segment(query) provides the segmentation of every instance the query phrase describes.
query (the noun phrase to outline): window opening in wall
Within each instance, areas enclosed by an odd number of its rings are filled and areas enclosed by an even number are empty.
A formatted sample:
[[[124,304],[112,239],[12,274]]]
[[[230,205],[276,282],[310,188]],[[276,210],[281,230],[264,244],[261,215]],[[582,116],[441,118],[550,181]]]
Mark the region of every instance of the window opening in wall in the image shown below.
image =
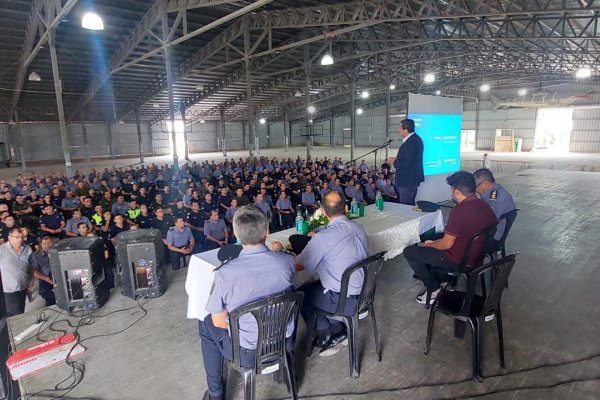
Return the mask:
[[[572,127],[573,123],[573,108],[545,108],[537,110],[535,137],[533,150],[538,151],[549,151],[559,153],[568,153],[569,151]]]
[[[179,120],[176,120],[175,123],[176,142],[177,148],[177,156],[181,159],[185,157],[185,144],[184,131],[185,127],[183,121]],[[168,134],[169,134],[169,142],[170,154],[173,155],[172,127],[171,121],[166,121]]]

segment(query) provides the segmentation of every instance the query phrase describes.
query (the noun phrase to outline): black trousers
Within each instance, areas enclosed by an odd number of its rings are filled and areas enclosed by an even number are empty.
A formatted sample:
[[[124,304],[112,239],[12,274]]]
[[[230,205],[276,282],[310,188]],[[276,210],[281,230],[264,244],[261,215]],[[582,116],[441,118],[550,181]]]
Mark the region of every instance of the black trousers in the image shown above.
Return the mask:
[[[397,202],[401,204],[411,205],[415,205],[415,200],[417,192],[417,187],[402,187],[396,186],[396,192],[398,197]]]
[[[454,261],[450,260],[444,252],[430,247],[424,247],[415,245],[405,248],[403,254],[407,261],[418,277],[424,284],[427,290],[431,292],[435,291],[440,287],[440,283],[437,278],[436,269],[444,269],[452,271],[456,271],[458,267]]]
[[[304,299],[301,308],[301,314],[307,326],[310,320],[311,321],[316,310],[320,310],[332,313],[336,313],[340,298],[340,294],[332,291],[325,291],[320,282],[313,282],[298,289],[304,293]],[[321,315],[317,315],[316,330],[324,334],[328,333],[335,334],[344,330],[344,326],[342,322],[331,320]],[[356,311],[358,306],[358,296],[347,297],[346,306],[344,310],[344,315],[349,316],[353,315]]]
[[[10,293],[4,293],[6,308],[7,316],[11,316],[18,315],[24,313],[25,309],[25,305],[27,294],[27,289],[19,291]]]
[[[55,296],[53,290],[53,285],[41,280],[39,282],[39,293],[41,297],[45,300],[46,306],[50,306],[56,304]]]

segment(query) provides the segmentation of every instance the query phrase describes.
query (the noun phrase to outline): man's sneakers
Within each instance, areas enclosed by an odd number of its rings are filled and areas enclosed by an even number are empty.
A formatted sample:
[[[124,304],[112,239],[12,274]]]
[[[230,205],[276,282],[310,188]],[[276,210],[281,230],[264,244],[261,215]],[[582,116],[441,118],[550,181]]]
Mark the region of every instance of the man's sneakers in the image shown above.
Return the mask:
[[[328,342],[319,353],[319,357],[324,357],[331,356],[338,353],[342,348],[343,346],[347,346],[348,344],[347,334],[345,332],[332,335]]]
[[[203,400],[224,400],[224,396],[213,396],[209,395],[209,393],[207,389],[204,393],[203,398]]]
[[[417,295],[416,299],[419,304],[426,304],[427,294],[427,290],[424,291]],[[435,291],[431,293],[430,302],[429,300],[429,305],[433,304],[441,290],[441,288],[440,288]]]

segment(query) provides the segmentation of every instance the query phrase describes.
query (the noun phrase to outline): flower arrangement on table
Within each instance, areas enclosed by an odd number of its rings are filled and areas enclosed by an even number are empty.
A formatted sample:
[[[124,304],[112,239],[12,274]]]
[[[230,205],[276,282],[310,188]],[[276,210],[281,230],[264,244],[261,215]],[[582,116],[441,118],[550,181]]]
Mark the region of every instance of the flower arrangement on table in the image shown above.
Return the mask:
[[[316,230],[321,227],[326,227],[329,222],[327,215],[323,212],[322,208],[318,208],[315,212],[309,219],[309,227],[307,231],[312,232]],[[353,219],[350,212],[346,212],[346,217],[349,219]]]

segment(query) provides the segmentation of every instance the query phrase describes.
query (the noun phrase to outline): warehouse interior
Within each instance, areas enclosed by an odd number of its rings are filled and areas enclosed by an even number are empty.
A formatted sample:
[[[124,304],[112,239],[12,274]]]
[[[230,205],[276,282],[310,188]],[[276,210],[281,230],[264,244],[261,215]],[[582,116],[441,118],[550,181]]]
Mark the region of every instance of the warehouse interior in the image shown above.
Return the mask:
[[[160,165],[253,157],[338,157],[350,161],[397,137],[400,121],[407,117],[409,93],[462,99],[461,168],[471,172],[480,167],[483,154],[489,154],[496,177],[513,195],[521,212],[507,245],[520,255],[503,303],[508,368],[498,367],[494,328],[486,333],[483,384],[469,380],[470,341],[452,338],[452,325],[441,318],[431,354],[422,354],[428,312],[413,302],[418,289],[403,256],[387,262],[376,305],[383,345],[383,362],[375,358],[369,323],[362,330],[362,370],[360,379],[348,378],[346,357],[300,361],[300,398],[347,399],[594,399],[600,391],[600,342],[594,325],[600,313],[593,305],[600,272],[599,251],[600,115],[600,3],[593,0],[444,0],[107,0],[0,0],[0,178],[10,181],[19,174],[59,172],[71,176],[74,171],[156,163]],[[206,388],[196,321],[185,319],[185,270],[169,274],[171,296],[146,303],[147,316],[135,330],[123,332],[118,346],[89,341],[96,362],[89,364],[85,381],[63,398],[125,399],[200,398]],[[257,385],[257,398],[285,399],[285,387],[264,376]],[[136,310],[102,321],[105,330],[116,331],[138,318]],[[83,28],[81,19],[90,11],[100,17],[104,27]],[[508,152],[497,152],[497,136],[512,135],[515,146]],[[398,141],[366,160],[376,163],[397,152]],[[230,398],[243,398],[243,378],[230,380]],[[64,369],[37,381],[39,387],[64,379]],[[144,354],[145,338],[155,339],[163,350]],[[119,298],[120,307],[136,305]],[[21,320],[23,330],[31,321]]]

